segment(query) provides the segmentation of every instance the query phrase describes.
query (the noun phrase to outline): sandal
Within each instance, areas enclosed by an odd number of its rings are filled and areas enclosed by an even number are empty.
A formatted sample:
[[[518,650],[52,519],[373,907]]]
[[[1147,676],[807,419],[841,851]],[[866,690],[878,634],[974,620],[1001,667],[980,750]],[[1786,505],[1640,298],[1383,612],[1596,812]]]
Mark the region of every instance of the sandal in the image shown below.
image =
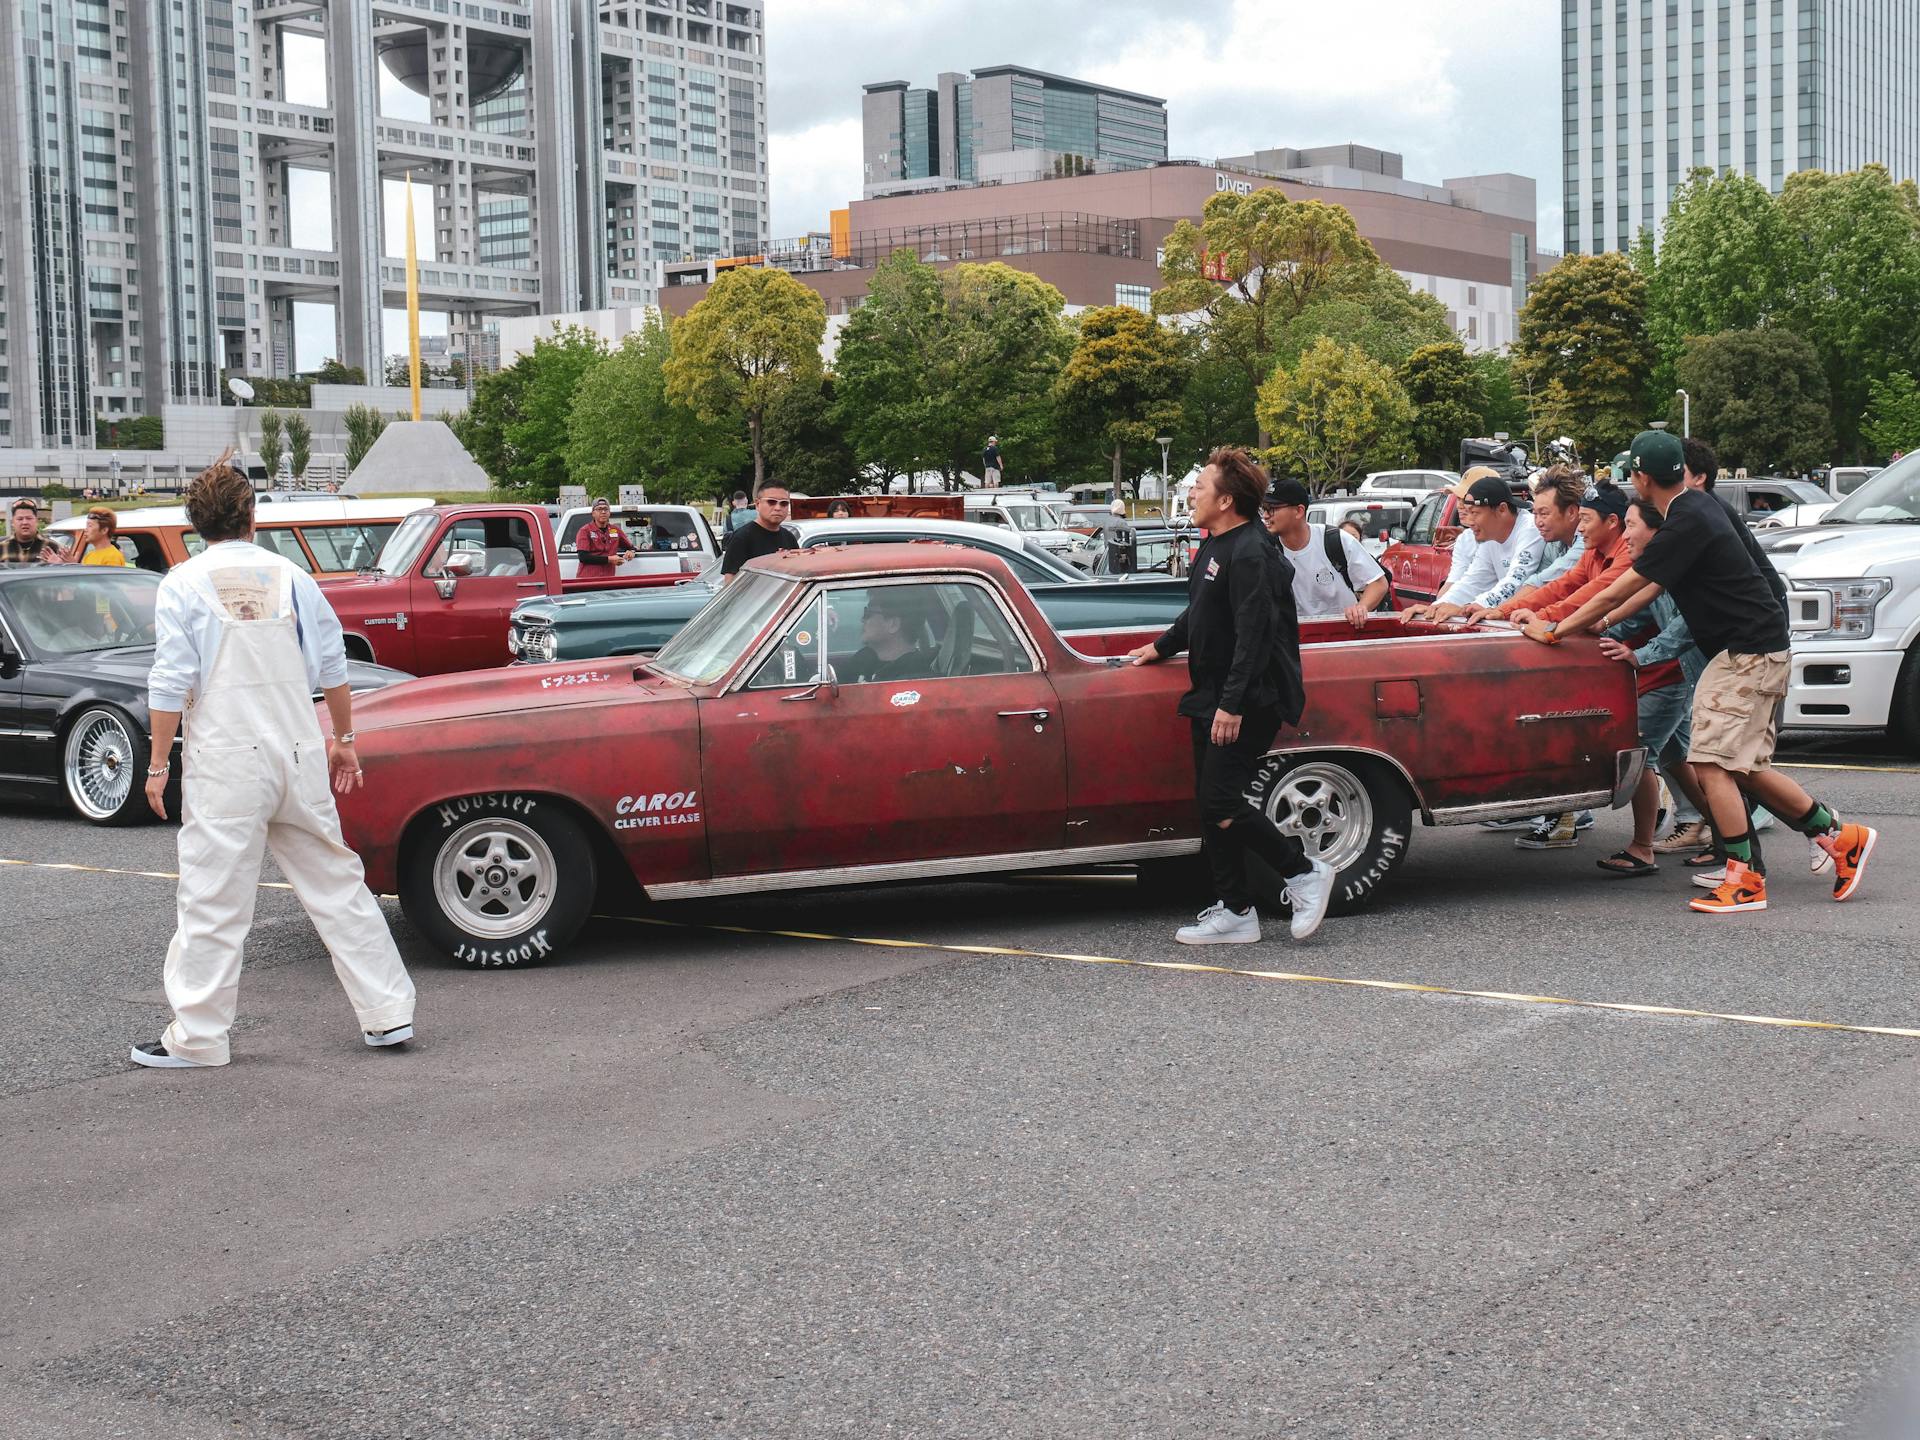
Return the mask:
[[[1710,849],[1687,857],[1681,862],[1685,867],[1691,869],[1706,869],[1724,865],[1724,858]]]
[[[1659,867],[1640,860],[1627,851],[1623,850],[1596,862],[1597,867],[1609,874],[1625,878],[1635,878],[1657,874]]]

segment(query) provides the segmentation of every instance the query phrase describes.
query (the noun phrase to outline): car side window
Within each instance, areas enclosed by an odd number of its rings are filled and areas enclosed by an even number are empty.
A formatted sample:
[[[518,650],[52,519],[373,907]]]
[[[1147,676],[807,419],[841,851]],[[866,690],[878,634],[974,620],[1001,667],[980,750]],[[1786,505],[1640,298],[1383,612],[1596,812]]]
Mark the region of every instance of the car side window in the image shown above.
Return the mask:
[[[494,516],[459,520],[442,532],[424,573],[430,577],[442,574],[449,554],[472,551],[476,556],[472,576],[509,576],[530,574],[533,567],[533,544],[530,526],[519,516]]]
[[[1439,516],[1446,497],[1443,493],[1430,498],[1423,502],[1414,517],[1408,532],[1408,543],[1418,545],[1432,545],[1438,525]]]
[[[368,523],[303,527],[300,533],[321,569],[330,572],[351,572],[374,565],[386,541],[397,527],[394,523]]]
[[[295,532],[285,528],[261,528],[256,531],[255,540],[262,547],[290,561],[303,570],[311,573],[312,565]]]

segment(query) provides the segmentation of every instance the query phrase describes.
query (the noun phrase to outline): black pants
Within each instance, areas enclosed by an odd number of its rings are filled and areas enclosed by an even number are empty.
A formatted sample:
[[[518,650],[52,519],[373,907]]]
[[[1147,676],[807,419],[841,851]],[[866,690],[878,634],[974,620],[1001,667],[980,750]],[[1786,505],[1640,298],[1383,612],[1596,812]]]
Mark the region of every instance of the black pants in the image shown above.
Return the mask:
[[[1203,830],[1203,844],[1213,878],[1215,896],[1236,911],[1245,911],[1252,902],[1245,870],[1248,851],[1263,859],[1283,878],[1305,873],[1311,868],[1299,841],[1281,832],[1265,814],[1251,806],[1246,797],[1257,769],[1279,729],[1279,718],[1271,711],[1253,711],[1243,717],[1239,738],[1224,747],[1211,743],[1212,719],[1190,719],[1196,779],[1196,794]]]

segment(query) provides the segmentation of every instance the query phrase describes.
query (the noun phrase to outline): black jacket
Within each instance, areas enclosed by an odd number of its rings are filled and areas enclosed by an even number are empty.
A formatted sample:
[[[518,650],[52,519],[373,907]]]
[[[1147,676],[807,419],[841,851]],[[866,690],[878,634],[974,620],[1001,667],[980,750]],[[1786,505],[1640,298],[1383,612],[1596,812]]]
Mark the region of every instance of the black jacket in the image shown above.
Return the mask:
[[[1283,722],[1296,725],[1305,707],[1291,564],[1261,525],[1251,521],[1203,542],[1189,575],[1189,605],[1154,645],[1163,657],[1187,650],[1191,686],[1179,703],[1179,714],[1209,720],[1217,709],[1239,716],[1257,710],[1275,710]]]

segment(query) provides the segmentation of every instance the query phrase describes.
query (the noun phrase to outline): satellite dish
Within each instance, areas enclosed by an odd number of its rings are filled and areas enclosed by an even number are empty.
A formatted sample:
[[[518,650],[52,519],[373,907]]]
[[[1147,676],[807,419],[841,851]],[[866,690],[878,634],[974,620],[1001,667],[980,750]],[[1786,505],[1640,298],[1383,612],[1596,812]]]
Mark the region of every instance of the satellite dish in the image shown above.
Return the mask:
[[[243,404],[252,401],[255,397],[255,390],[245,379],[238,377],[231,377],[227,383],[229,391]]]

